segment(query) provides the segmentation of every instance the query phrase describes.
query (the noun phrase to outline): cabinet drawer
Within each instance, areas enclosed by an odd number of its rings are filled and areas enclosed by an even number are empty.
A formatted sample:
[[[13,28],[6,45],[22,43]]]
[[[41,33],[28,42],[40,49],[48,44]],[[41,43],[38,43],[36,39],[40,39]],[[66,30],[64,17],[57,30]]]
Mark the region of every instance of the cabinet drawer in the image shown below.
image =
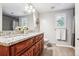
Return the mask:
[[[36,42],[40,41],[39,40],[39,36],[36,36],[35,41]]]
[[[39,40],[39,35],[37,36],[35,36],[34,41],[33,39],[34,44],[38,42]]]
[[[35,44],[37,41],[37,37],[35,36],[33,40],[33,44]]]
[[[39,35],[40,38],[40,40],[43,39],[43,34]]]
[[[17,55],[20,51],[20,53],[25,50],[26,50],[33,45],[33,41],[32,38],[27,40],[26,40],[22,42],[18,43],[12,47],[12,51],[13,49],[12,54]]]
[[[33,41],[35,42],[33,43],[35,43],[41,40],[42,38],[43,40],[43,34],[42,34],[35,36],[35,37]]]

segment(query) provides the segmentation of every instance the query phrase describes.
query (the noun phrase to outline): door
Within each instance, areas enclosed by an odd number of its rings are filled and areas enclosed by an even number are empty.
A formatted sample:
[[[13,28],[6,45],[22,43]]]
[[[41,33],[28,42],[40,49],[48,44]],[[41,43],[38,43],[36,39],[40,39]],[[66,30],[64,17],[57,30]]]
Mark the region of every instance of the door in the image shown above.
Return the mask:
[[[79,56],[79,3],[75,4],[75,55],[78,56]]]

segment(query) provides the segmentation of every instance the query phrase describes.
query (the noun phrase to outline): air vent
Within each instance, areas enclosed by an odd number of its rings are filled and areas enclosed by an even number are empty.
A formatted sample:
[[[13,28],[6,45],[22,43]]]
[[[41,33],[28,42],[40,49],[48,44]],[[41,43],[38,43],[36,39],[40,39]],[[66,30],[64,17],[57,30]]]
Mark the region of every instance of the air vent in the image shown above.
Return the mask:
[[[52,6],[51,9],[54,9],[56,7]]]

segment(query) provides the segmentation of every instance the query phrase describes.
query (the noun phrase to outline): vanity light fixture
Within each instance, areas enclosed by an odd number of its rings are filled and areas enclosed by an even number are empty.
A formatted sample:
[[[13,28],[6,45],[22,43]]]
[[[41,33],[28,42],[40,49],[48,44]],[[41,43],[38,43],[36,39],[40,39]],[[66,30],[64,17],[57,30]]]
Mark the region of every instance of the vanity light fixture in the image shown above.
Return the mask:
[[[35,12],[35,8],[32,7],[34,6],[27,4],[25,7],[25,11],[30,14],[30,13]]]
[[[28,4],[25,6],[25,10],[28,10],[29,9],[29,5]]]
[[[29,8],[32,10],[33,8],[33,6],[31,4]]]

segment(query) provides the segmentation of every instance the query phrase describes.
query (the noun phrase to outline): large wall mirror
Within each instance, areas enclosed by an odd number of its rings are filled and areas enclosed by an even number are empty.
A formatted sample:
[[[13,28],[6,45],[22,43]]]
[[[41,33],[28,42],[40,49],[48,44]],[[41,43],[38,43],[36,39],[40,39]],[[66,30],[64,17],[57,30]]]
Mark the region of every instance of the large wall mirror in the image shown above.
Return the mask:
[[[30,4],[22,3],[11,3],[13,4],[9,3],[3,3],[2,6],[2,31],[11,31],[16,30],[14,29],[18,26],[26,26],[31,30],[36,30],[34,29],[38,28],[39,24],[38,26],[39,22],[39,17],[37,16],[39,16],[37,11],[36,10],[32,5],[33,4],[28,3]]]

